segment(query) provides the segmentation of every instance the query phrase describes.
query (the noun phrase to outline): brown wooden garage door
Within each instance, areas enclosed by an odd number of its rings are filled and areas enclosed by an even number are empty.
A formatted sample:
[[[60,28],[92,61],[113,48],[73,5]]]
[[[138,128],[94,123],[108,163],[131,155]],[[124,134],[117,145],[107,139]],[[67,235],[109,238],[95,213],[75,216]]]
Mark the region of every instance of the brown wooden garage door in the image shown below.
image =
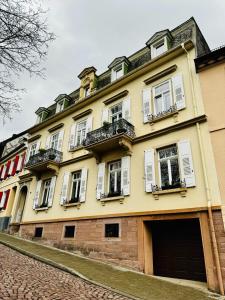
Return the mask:
[[[202,245],[199,221],[198,219],[191,219],[187,220],[163,221],[153,221],[150,225],[152,233],[153,243],[153,255],[154,275],[179,278],[202,281],[206,281],[205,268]]]

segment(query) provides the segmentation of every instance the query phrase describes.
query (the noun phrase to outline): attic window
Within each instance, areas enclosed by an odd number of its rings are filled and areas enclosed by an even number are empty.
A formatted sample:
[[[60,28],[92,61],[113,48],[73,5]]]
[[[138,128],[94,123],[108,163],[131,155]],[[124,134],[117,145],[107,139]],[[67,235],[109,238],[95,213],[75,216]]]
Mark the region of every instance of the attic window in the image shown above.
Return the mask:
[[[120,78],[124,75],[124,64],[120,64],[120,65],[113,68],[111,72],[112,72],[111,75],[112,81],[116,80]]]
[[[161,40],[151,46],[151,52],[152,58],[153,58],[160,55],[168,50],[168,47],[166,38],[165,38]]]
[[[90,95],[90,85],[87,85],[84,89],[84,96],[87,97]]]
[[[59,102],[58,105],[58,112],[61,112],[64,108],[64,101],[63,100]]]

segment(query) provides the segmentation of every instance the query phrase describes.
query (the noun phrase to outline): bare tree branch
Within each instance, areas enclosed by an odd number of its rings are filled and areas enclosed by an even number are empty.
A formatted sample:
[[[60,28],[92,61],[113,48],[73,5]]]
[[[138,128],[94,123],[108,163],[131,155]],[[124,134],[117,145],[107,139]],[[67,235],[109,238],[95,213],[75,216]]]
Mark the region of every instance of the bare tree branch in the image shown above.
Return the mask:
[[[40,67],[40,63],[45,59],[47,54],[49,43],[55,39],[54,34],[48,31],[47,22],[45,18],[47,12],[40,6],[40,1],[30,0],[0,0],[0,116],[10,118],[12,112],[20,110],[18,100],[19,100],[24,89],[19,89],[15,86],[15,82],[12,78],[16,76],[19,77],[22,72],[27,72],[31,75],[44,76],[44,69]]]

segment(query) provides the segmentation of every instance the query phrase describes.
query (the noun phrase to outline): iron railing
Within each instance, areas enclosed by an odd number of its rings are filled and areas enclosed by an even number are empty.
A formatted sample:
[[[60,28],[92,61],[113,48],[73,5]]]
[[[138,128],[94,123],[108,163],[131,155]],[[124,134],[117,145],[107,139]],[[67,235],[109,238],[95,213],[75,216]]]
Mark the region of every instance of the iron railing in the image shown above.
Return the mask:
[[[156,192],[164,190],[172,189],[177,188],[186,188],[186,184],[185,180],[181,180],[177,182],[172,184],[173,185],[163,186],[161,187],[157,185],[152,185],[152,192]]]
[[[28,162],[26,165],[27,167],[32,166],[36,164],[42,163],[44,162],[53,161],[59,163],[61,162],[62,158],[62,152],[59,151],[51,148],[50,149],[43,151],[40,152],[30,157]]]
[[[168,110],[160,112],[157,114],[150,114],[148,117],[148,119],[150,123],[156,121],[154,120],[160,119],[166,116],[177,112],[177,110],[178,112],[177,107],[175,103],[174,105],[170,106]]]
[[[117,135],[121,134],[125,134],[130,137],[133,138],[135,137],[134,126],[124,119],[119,119],[118,121],[111,123],[106,123],[101,127],[95,130],[88,133],[87,134],[86,138],[83,143],[84,146],[89,146],[96,143],[109,139]]]

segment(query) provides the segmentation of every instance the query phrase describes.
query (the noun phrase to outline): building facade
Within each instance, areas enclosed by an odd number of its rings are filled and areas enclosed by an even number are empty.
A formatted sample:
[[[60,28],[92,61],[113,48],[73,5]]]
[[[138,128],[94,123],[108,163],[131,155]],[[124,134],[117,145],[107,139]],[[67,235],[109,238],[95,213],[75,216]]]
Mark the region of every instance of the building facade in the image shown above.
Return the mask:
[[[109,261],[150,274],[196,280],[207,281],[208,287],[212,290],[223,292],[220,261],[215,246],[214,224],[220,217],[222,203],[207,119],[199,82],[195,69],[194,59],[210,51],[208,46],[195,21],[192,18],[172,30],[164,30],[156,33],[147,41],[145,47],[128,57],[123,56],[114,59],[103,74],[97,76],[95,67],[85,68],[78,76],[80,80],[80,87],[69,95],[63,93],[57,97],[53,105],[39,108],[36,112],[37,118],[36,124],[27,130],[29,134],[26,161],[26,171],[19,176],[19,192],[13,206],[10,227],[12,232],[19,230],[20,236],[28,238],[38,238],[57,247],[69,249],[95,258]],[[17,218],[21,204],[25,202],[19,222]]]

